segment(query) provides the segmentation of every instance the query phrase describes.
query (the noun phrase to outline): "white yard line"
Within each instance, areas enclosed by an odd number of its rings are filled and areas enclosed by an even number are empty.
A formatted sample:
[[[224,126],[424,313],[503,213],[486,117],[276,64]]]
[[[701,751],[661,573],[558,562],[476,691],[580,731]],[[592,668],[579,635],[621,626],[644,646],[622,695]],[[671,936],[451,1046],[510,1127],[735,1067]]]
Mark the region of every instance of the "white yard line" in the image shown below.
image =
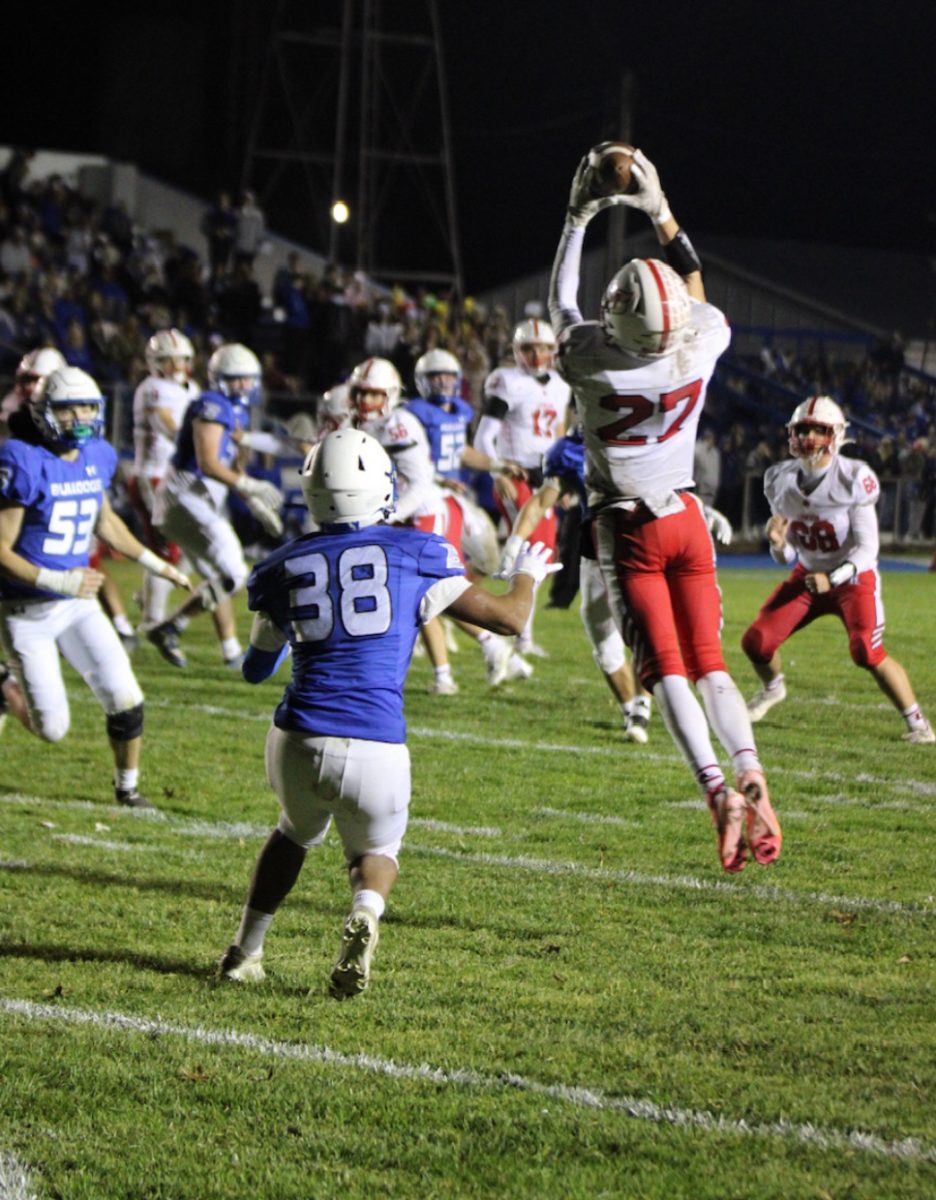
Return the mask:
[[[936,913],[936,907],[921,903],[811,892],[798,892],[769,885],[743,883],[606,868],[597,868],[575,863],[521,856],[517,857],[468,852],[419,845],[406,840],[403,848],[407,853],[439,857],[476,865],[517,869],[551,875],[571,875],[586,879],[618,882],[633,886],[653,886],[677,890],[714,891],[780,903],[834,905],[840,908],[913,915],[930,915]],[[270,826],[171,818],[163,814],[160,831],[187,836],[223,839],[262,838],[268,834]],[[81,801],[44,800],[40,797],[12,794],[0,797],[0,803],[24,805],[37,804],[57,808],[101,811],[101,807]],[[494,827],[459,827],[442,822],[413,820],[409,825],[466,836],[505,836]],[[108,842],[103,839],[53,833],[55,838],[77,844],[116,850],[133,850],[147,848],[135,844]],[[551,809],[536,809],[547,815],[598,820],[602,823],[619,823],[619,818],[593,818],[588,814],[573,814]],[[0,870],[29,870],[32,864],[23,860],[0,861]],[[118,809],[121,814],[131,819],[148,819],[148,810]],[[749,872],[760,870],[750,863]]]
[[[858,1151],[882,1157],[912,1162],[936,1163],[936,1149],[908,1136],[894,1141],[875,1133],[778,1120],[759,1122],[732,1118],[706,1110],[684,1109],[634,1096],[615,1095],[573,1085],[544,1083],[524,1076],[508,1073],[485,1074],[469,1069],[447,1070],[424,1064],[414,1066],[367,1054],[349,1054],[310,1044],[278,1041],[230,1030],[214,1030],[115,1012],[101,1012],[37,1004],[31,1001],[0,997],[0,1009],[28,1020],[41,1020],[95,1027],[111,1033],[177,1037],[190,1042],[226,1049],[243,1050],[272,1058],[312,1063],[383,1076],[392,1080],[423,1081],[439,1087],[518,1091],[584,1109],[619,1113],[633,1119],[676,1128],[759,1139],[780,1138],[826,1151]]]
[[[483,853],[475,854],[435,847],[423,847],[406,842],[403,847],[407,853],[444,858],[473,865],[498,867],[535,872],[551,875],[565,875],[592,880],[614,882],[637,886],[653,886],[673,889],[733,894],[745,899],[752,897],[769,901],[796,904],[813,903],[845,909],[862,909],[886,913],[914,915],[935,915],[936,907],[923,904],[812,892],[798,892],[769,885],[732,883],[722,880],[708,880],[695,877],[645,873],[637,871],[585,866],[572,862],[561,862],[524,856],[517,857],[494,855]],[[752,864],[748,869],[752,871],[759,869]]]
[[[23,1163],[14,1155],[0,1151],[0,1199],[5,1200],[36,1200],[37,1194],[33,1187],[29,1172]]]

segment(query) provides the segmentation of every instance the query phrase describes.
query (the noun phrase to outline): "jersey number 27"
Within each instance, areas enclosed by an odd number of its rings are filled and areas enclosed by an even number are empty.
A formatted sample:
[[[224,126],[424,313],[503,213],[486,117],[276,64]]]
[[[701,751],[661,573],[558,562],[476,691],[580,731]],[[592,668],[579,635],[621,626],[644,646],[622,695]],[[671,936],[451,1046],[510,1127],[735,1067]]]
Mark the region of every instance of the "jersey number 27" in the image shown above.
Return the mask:
[[[626,416],[598,428],[597,432],[602,441],[611,446],[632,446],[664,442],[676,434],[697,405],[702,389],[702,380],[696,380],[672,391],[661,393],[656,401],[641,395],[622,395],[614,394],[603,396],[600,401],[601,409],[615,413],[626,410]],[[664,430],[665,416],[678,408],[684,402],[684,406]],[[647,432],[622,435],[643,425]]]

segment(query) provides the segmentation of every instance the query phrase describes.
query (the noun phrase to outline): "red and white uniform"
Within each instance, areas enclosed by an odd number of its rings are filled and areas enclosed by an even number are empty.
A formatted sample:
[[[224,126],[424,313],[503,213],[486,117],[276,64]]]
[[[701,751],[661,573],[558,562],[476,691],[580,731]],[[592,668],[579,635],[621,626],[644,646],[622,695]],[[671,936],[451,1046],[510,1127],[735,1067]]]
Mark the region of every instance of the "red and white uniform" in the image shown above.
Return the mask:
[[[495,502],[511,529],[521,508],[541,483],[543,457],[563,430],[566,411],[570,401],[570,388],[554,369],[536,377],[520,367],[499,367],[488,376],[484,386],[484,411],[473,442],[475,448],[491,457],[512,461],[525,468],[530,479],[510,481],[511,497],[495,489]],[[531,541],[540,541],[554,549],[556,544],[556,515],[551,508],[531,535]]]
[[[731,339],[724,315],[712,305],[693,301],[686,336],[670,353],[655,359],[636,359],[609,342],[597,322],[571,323],[560,336],[560,369],[572,387],[585,434],[586,478],[597,553],[616,619],[634,655],[635,666],[646,688],[665,675],[687,675],[694,680],[725,667],[720,638],[721,612],[713,545],[700,505],[692,494],[695,435],[707,388],[717,360]]]
[[[883,644],[884,614],[878,569],[879,537],[875,504],[881,492],[876,474],[866,463],[835,454],[817,486],[807,492],[801,485],[804,478],[800,462],[794,458],[769,468],[765,476],[765,491],[773,514],[789,519],[782,559],[789,563],[798,560],[792,574],[769,596],[741,642],[752,661],[768,663],[781,644],[791,635],[820,616],[834,614],[842,620],[848,632],[850,653],[857,666],[874,667],[887,656]],[[855,565],[855,577],[819,595],[806,591],[806,574],[833,572],[847,561]]]
[[[440,522],[444,525],[447,510],[442,489],[435,483],[435,473],[429,444],[423,425],[415,415],[404,408],[396,408],[387,416],[362,423],[358,422],[358,426],[377,439],[391,458],[397,471],[396,502],[392,523],[411,523],[419,528],[444,534],[444,529],[436,528]]]
[[[147,546],[174,564],[180,562],[181,552],[161,536],[152,524],[152,513],[155,490],[168,471],[175,448],[175,437],[189,405],[201,392],[193,380],[183,384],[152,374],[138,385],[133,401],[134,471],[128,485],[129,498],[138,516]],[[163,422],[161,410],[167,412],[174,423],[175,431],[170,431]]]

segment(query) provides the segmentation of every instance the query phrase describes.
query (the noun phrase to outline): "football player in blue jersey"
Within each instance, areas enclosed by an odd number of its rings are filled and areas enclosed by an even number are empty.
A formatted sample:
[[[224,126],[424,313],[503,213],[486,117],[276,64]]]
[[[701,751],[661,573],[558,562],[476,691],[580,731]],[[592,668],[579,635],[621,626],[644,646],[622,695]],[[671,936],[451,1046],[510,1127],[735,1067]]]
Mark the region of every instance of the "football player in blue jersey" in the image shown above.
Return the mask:
[[[296,882],[309,847],[321,844],[333,818],[344,847],[353,900],[343,927],[341,951],[331,976],[331,993],[338,998],[351,998],[366,989],[381,916],[397,875],[397,857],[407,822],[410,788],[410,765],[403,712],[403,687],[419,627],[442,612],[502,634],[517,634],[527,618],[536,583],[552,572],[548,550],[541,546],[521,546],[509,576],[511,591],[498,597],[469,583],[455,549],[434,533],[384,523],[394,511],[394,472],[389,456],[376,439],[359,429],[334,431],[310,451],[302,470],[303,493],[318,530],[287,543],[254,569],[248,584],[249,605],[255,616],[242,674],[251,683],[268,678],[291,649],[292,678],[275,713],[266,744],[266,774],[280,801],[281,819],[259,855],[236,939],[221,958],[217,972],[222,979],[246,982],[263,979],[263,940],[275,913]]]
[[[211,611],[225,664],[238,669],[243,659],[232,598],[246,583],[248,572],[243,549],[225,510],[229,488],[239,493],[263,528],[276,538],[284,531],[280,512],[283,496],[271,482],[249,477],[238,466],[238,447],[249,444],[250,407],[259,398],[261,369],[254,352],[237,342],[219,346],[208,362],[209,389],[189,405],[176,441],[176,450],[169,469],[156,490],[152,521],[166,540],[178,544],[205,580],[193,596],[160,622],[140,625],[141,630],[171,664],[184,668],[187,663],[178,646],[178,620]]]
[[[107,491],[117,464],[117,452],[102,438],[104,401],[95,381],[81,369],[66,366],[53,371],[34,392],[28,407],[11,418],[11,438],[0,447],[0,643],[16,675],[1,682],[0,694],[26,728],[48,742],[61,741],[70,726],[69,706],[60,667],[59,651],[87,682],[106,713],[106,726],[114,757],[114,791],[117,802],[135,807],[149,807],[137,789],[143,724],[143,696],[119,638],[96,598],[105,577],[89,565],[89,545],[93,534],[125,556],[179,586],[191,588],[186,576],[145,548],[110,507]]]
[[[474,581],[495,569],[497,558],[497,533],[488,514],[467,497],[467,470],[511,474],[519,478],[525,474],[516,464],[501,462],[467,444],[468,429],[475,412],[461,396],[462,369],[458,359],[451,352],[438,348],[425,352],[415,363],[414,378],[419,397],[408,401],[404,406],[416,416],[425,428],[436,479],[444,490],[444,522],[437,529],[467,561],[467,574]],[[529,678],[533,668],[505,641],[484,630],[460,623],[461,628],[478,642],[485,660],[489,683],[495,688],[505,681]]]

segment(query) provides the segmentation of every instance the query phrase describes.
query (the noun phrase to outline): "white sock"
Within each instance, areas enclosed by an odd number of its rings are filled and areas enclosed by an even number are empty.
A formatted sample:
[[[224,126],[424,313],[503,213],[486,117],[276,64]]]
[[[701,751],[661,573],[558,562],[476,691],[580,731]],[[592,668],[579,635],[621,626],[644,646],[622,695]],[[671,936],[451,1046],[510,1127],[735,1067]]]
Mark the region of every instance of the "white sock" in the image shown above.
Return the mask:
[[[242,649],[241,645],[237,637],[222,639],[221,646],[221,650],[224,660],[227,661],[235,657],[241,653]]]
[[[700,678],[696,684],[703,701],[707,717],[719,740],[730,757],[737,773],[762,769],[756,748],[751,722],[744,699],[728,672],[716,671]]]
[[[274,914],[264,913],[245,905],[235,942],[245,954],[250,955],[262,953],[264,937],[273,919]]]
[[[766,691],[771,691],[778,689],[784,682],[784,674],[781,672],[769,682],[764,685]]]
[[[137,787],[139,779],[139,768],[125,768],[121,769],[115,767],[113,776],[115,788],[126,792],[132,791]]]
[[[351,911],[363,907],[371,910],[379,920],[384,913],[386,903],[383,897],[377,892],[371,889],[361,889],[354,894]]]
[[[154,575],[147,572],[144,577],[142,588],[143,596],[143,621],[149,623],[159,623],[164,619],[166,611],[167,601],[173,587],[171,581],[160,576]]]
[[[918,704],[915,704],[902,711],[908,730],[925,729],[927,726],[927,722]]]
[[[445,664],[434,668],[434,677],[436,681],[443,682],[451,682],[452,680],[451,668],[449,664]]]
[[[133,628],[125,613],[120,613],[113,615],[112,622],[116,631],[123,636],[133,636]]]
[[[653,688],[653,694],[659,705],[665,723],[673,739],[703,790],[707,792],[724,783],[724,778],[713,748],[705,715],[684,676],[670,675],[660,679]]]

